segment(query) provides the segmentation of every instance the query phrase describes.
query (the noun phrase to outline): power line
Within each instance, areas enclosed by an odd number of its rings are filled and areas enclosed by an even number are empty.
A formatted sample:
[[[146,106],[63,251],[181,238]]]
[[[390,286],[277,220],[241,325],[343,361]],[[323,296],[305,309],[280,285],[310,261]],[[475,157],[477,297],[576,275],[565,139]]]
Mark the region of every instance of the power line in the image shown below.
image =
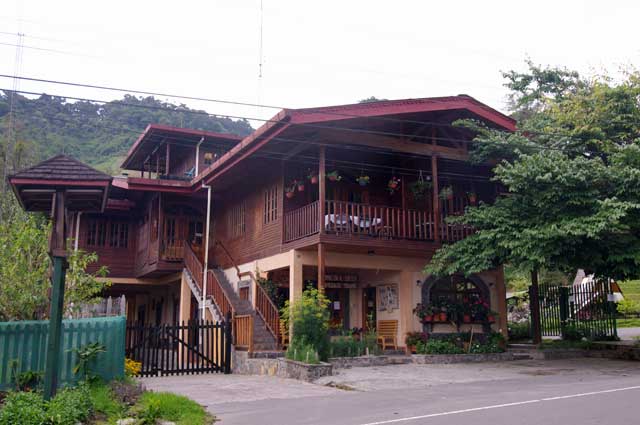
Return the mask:
[[[200,111],[181,109],[173,109],[160,106],[136,104],[120,101],[109,101],[71,96],[57,95],[48,95],[50,96],[81,101],[105,104],[118,105],[166,111],[176,113],[186,113],[219,118],[222,117],[243,120],[250,120],[261,121],[267,123],[280,123],[279,120],[250,117],[245,116],[212,114],[205,111]],[[369,130],[358,128],[353,128],[323,125],[304,123],[287,123],[288,125],[318,129],[331,130],[339,130],[351,133],[360,133],[385,136],[398,137],[406,137],[407,135],[403,133],[399,133],[383,131]],[[430,142],[435,139],[436,140],[465,143],[474,143],[473,140],[455,138],[438,136],[426,136],[412,135],[411,137],[415,139],[422,139]],[[563,149],[536,145],[528,146],[528,148],[540,150],[549,150],[565,152]],[[20,93],[32,95],[47,95],[42,93],[21,90],[16,92]],[[0,88],[0,90],[10,91],[7,89]],[[0,77],[4,76],[0,74]]]
[[[327,159],[327,164],[340,164],[340,168],[345,168],[355,170],[365,170],[380,173],[384,170],[398,175],[415,176],[430,168],[411,168],[394,165],[376,164],[369,162],[360,162],[335,159]],[[255,155],[256,158],[279,160],[287,159],[289,161],[309,165],[314,165],[318,163],[318,159],[312,156],[299,155],[290,158],[287,152],[263,151]],[[273,140],[285,142],[302,143],[317,146],[324,146],[330,148],[341,150],[358,150],[372,154],[372,150],[362,149],[352,149],[348,146],[302,140],[274,137]],[[485,177],[444,171],[440,171],[438,175],[448,177],[456,177],[467,180],[489,180]],[[108,126],[103,123],[90,123],[94,126],[103,126],[119,132],[129,132],[139,135],[141,131],[128,128],[123,128]],[[42,115],[52,120],[70,123],[75,123],[74,121],[49,115],[43,113]],[[375,151],[374,149],[373,153],[386,154],[394,156],[403,156],[402,153]],[[177,136],[171,140],[191,142],[193,140]],[[427,157],[412,155],[413,158],[425,160]],[[18,111],[20,113],[29,114],[25,111]]]
[[[298,113],[307,113],[311,114],[316,113],[318,108],[305,108],[299,109],[280,106],[220,99],[192,96],[188,96],[165,93],[113,87],[100,85],[45,79],[30,77],[17,77],[23,80],[35,82],[95,89],[138,94],[207,102],[249,107],[262,108],[281,110],[294,110]],[[346,118],[365,118],[371,121],[380,121],[407,124],[428,125],[453,128],[459,130],[461,127],[448,123],[433,121],[414,120],[380,116],[367,116],[350,113],[331,111],[324,111],[322,113],[328,115]],[[575,136],[560,133],[556,133],[527,130],[526,134],[564,137],[576,140]],[[0,74],[1,78],[13,78],[15,77],[7,74]],[[494,130],[511,134],[510,130],[494,129]],[[269,121],[259,118],[244,118],[259,121]],[[458,141],[469,142],[469,140],[462,139]],[[337,129],[345,129],[338,127],[331,127]],[[404,134],[396,134],[396,135],[407,136]],[[305,124],[292,124],[295,125],[307,125]],[[96,102],[105,102],[101,101],[96,100]]]

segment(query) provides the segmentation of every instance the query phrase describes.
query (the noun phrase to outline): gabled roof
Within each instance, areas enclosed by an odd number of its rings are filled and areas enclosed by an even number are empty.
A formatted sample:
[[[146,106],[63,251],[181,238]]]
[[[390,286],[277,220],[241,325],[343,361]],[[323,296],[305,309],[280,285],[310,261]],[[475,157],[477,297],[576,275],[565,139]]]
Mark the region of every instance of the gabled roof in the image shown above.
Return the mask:
[[[251,134],[245,138],[196,177],[193,182],[197,184],[201,182],[208,184],[243,159],[257,150],[292,126],[343,120],[364,119],[371,117],[382,117],[386,116],[395,117],[400,120],[403,114],[410,114],[457,110],[466,111],[496,126],[508,131],[516,131],[516,120],[494,109],[470,96],[462,94],[456,96],[423,98],[380,101],[312,108],[290,109],[284,109]]]
[[[167,142],[173,145],[190,146],[194,147],[202,140],[203,147],[222,147],[225,151],[229,149],[240,141],[243,137],[229,133],[220,133],[200,130],[181,128],[158,124],[150,124],[138,138],[131,147],[121,165],[121,169],[138,170],[142,170],[146,159],[158,149],[163,142]]]
[[[11,180],[17,179],[54,180],[66,180],[75,181],[79,180],[86,181],[111,181],[112,177],[89,166],[67,155],[60,154],[46,160],[36,165],[18,172],[8,177]]]
[[[515,130],[516,120],[496,110],[468,95],[463,94],[455,96],[388,100],[321,107],[295,109],[291,111],[292,123],[304,123],[333,121],[357,118],[414,113],[419,112],[431,112],[447,110],[467,110],[503,128],[511,131]]]
[[[18,200],[24,209],[28,211],[50,211],[55,193],[60,190],[66,193],[66,208],[71,211],[102,211],[105,205],[112,177],[93,168],[71,157],[64,155],[57,155],[34,166],[15,173],[7,178]]]

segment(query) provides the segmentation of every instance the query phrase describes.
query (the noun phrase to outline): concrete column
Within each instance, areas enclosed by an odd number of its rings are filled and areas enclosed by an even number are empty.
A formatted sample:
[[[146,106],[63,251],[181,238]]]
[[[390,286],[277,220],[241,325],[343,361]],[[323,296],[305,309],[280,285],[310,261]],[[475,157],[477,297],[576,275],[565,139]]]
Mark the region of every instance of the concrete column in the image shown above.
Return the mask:
[[[303,290],[303,267],[301,258],[299,258],[300,254],[295,249],[288,252],[290,256],[289,263],[289,297],[290,305],[293,305],[295,301],[301,299]],[[293,334],[292,329],[292,325],[290,322],[289,327],[289,339],[291,340]]]
[[[184,271],[181,276],[180,291],[180,302],[179,321],[182,322],[182,321],[186,322],[190,320],[191,308],[191,302],[192,294],[191,289],[188,285]]]
[[[413,285],[415,285],[415,273],[406,271],[402,271],[400,274],[400,278],[398,295],[399,299],[400,315],[398,342],[398,346],[405,346],[405,334],[412,331],[413,315],[413,310],[414,306],[413,299]]]

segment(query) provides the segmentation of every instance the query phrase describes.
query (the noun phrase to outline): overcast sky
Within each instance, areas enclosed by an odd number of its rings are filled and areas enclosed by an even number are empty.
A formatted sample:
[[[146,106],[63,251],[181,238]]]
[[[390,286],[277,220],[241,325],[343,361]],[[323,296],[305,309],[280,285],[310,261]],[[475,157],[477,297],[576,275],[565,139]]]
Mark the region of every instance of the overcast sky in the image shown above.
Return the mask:
[[[538,64],[561,65],[587,73],[618,70],[622,66],[640,63],[639,26],[640,2],[626,1],[401,1],[315,1],[263,0],[263,77],[258,79],[260,56],[260,0],[157,1],[97,1],[4,0],[0,16],[0,73],[14,74],[15,52],[16,32],[25,33],[23,56],[20,75],[289,107],[303,107],[350,103],[369,96],[394,99],[451,95],[464,93],[505,111],[505,91],[500,70],[523,69],[526,56]],[[22,82],[19,89],[110,100],[122,94]],[[190,105],[213,113],[268,118],[277,111],[264,108],[240,108],[222,104],[185,101]],[[11,88],[11,81],[0,78],[0,88]]]

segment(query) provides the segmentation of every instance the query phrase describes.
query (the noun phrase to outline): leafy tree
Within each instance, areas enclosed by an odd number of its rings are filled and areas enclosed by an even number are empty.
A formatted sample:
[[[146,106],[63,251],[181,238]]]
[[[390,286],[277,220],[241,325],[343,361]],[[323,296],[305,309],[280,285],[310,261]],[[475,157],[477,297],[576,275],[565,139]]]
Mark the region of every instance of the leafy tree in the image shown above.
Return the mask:
[[[281,311],[282,319],[286,326],[292,325],[292,336],[289,350],[293,350],[308,346],[313,348],[319,355],[321,360],[327,360],[329,353],[329,339],[328,335],[329,325],[329,301],[323,292],[311,287],[302,292],[301,298],[297,300],[291,305],[287,299],[284,307]]]
[[[519,119],[519,132],[509,133],[487,128],[475,122],[459,123],[476,131],[477,136],[472,146],[472,156],[478,161],[497,160],[498,164],[494,169],[494,179],[506,192],[491,205],[485,204],[468,208],[464,216],[451,218],[450,222],[463,223],[475,227],[478,231],[468,238],[450,245],[442,246],[425,270],[433,274],[474,273],[507,263],[518,269],[532,271],[532,282],[536,285],[539,270],[559,271],[569,274],[581,268],[600,277],[627,278],[640,276],[640,106],[637,99],[640,94],[640,77],[631,73],[623,83],[613,84],[607,78],[581,79],[577,73],[561,69],[542,69],[529,63],[529,74],[507,73],[507,86],[511,88],[514,113]]]
[[[45,318],[49,311],[50,261],[48,253],[48,239],[51,227],[46,217],[42,214],[25,213],[19,206],[11,192],[0,196],[0,320],[29,320]],[[97,261],[97,254],[80,251],[69,250],[68,261],[69,265],[66,276],[65,311],[72,312],[82,304],[95,302],[103,290],[111,284],[107,281],[98,281],[98,277],[105,277],[108,269],[101,267],[96,273],[86,273],[87,266]]]

